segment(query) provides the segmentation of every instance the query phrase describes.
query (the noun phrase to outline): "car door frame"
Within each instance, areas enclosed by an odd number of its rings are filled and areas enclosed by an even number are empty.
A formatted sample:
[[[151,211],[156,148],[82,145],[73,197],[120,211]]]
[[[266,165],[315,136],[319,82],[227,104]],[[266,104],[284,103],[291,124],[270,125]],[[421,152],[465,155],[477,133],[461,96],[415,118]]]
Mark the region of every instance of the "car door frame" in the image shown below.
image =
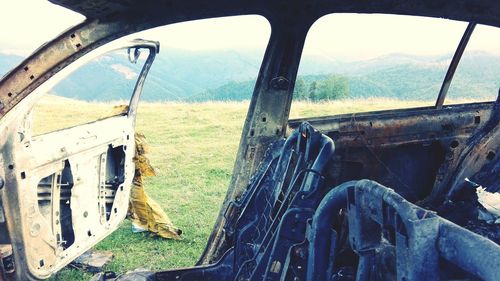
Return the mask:
[[[4,168],[5,191],[0,195],[16,268],[15,273],[16,280],[39,279],[47,278],[117,229],[127,214],[129,196],[135,169],[133,159],[135,153],[134,130],[137,108],[147,74],[159,50],[159,42],[141,40],[123,41],[121,40],[101,47],[87,54],[52,76],[9,112],[0,123],[0,130],[4,136],[0,142],[1,152],[0,163]],[[30,111],[37,101],[44,97],[44,93],[72,72],[96,57],[118,49],[129,49],[129,59],[137,59],[141,49],[147,49],[149,53],[135,84],[127,110],[118,114],[88,123],[32,137],[31,132]],[[51,186],[50,201],[52,212],[46,216],[42,215],[38,204],[40,180],[49,176],[58,182],[69,164],[73,184],[70,193],[70,199],[65,203],[70,204],[74,241],[68,248],[61,247],[63,236],[55,230],[55,226],[64,223],[60,220],[62,209],[52,206],[61,204],[61,185],[57,183]],[[106,189],[106,178],[109,168],[123,166],[123,180],[117,187],[116,192]],[[111,154],[120,154],[120,163],[107,163]],[[98,215],[101,223],[92,230],[88,229],[89,223],[95,220]],[[107,198],[112,198],[111,213],[104,209]],[[99,191],[92,189],[84,190],[89,186],[97,186]],[[91,205],[97,201],[98,208]],[[87,224],[78,223],[87,219]]]

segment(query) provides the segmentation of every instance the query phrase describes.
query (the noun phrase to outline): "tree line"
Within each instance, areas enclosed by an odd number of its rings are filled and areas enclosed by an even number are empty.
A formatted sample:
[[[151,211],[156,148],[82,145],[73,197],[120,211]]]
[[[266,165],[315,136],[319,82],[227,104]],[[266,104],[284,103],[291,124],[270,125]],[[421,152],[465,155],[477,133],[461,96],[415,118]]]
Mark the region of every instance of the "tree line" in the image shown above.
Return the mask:
[[[305,81],[302,77],[298,77],[295,84],[294,93],[294,99],[297,100],[322,101],[343,99],[349,97],[350,92],[349,87],[349,82],[347,78],[343,76],[333,74],[328,76],[321,80],[314,80],[309,82]]]

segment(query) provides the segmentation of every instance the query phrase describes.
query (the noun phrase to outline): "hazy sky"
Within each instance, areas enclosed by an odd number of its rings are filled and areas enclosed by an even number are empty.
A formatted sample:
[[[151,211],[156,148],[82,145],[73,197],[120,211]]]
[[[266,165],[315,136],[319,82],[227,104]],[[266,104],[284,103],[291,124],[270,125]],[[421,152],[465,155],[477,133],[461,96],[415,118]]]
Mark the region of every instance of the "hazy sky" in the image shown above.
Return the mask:
[[[304,53],[324,56],[332,59],[337,58],[362,59],[371,58],[391,53],[405,53],[417,55],[439,55],[453,52],[466,26],[464,23],[440,19],[378,15],[342,15],[338,14],[324,17],[317,22],[309,33]],[[265,48],[270,32],[270,26],[264,18],[256,16],[246,16],[198,21],[167,26],[132,35],[131,37],[158,40],[165,46],[195,50],[245,48]],[[27,55],[41,45],[66,29],[84,20],[83,16],[52,4],[43,0],[19,0],[13,1],[1,0],[3,4],[0,13],[0,52],[14,53]],[[500,29],[489,27],[477,27],[467,50],[482,50],[500,55]]]

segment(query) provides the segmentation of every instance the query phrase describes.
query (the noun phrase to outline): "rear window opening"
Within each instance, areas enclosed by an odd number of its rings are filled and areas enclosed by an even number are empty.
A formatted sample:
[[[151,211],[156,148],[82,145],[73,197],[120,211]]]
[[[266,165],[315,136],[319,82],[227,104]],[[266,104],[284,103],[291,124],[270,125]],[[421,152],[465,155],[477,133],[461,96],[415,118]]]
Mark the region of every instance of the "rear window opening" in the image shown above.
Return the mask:
[[[372,14],[331,14],[321,18],[309,29],[295,86],[290,118],[318,116],[392,109],[410,108],[434,105],[452,57],[468,23],[441,19],[407,16]],[[500,46],[495,48],[499,41],[494,39],[489,42],[484,37],[495,38],[499,36],[486,36],[481,33],[494,34],[487,28],[479,25],[476,44],[473,37],[469,46],[471,57],[464,55],[447,98],[447,104],[494,100],[498,92],[500,76],[496,61],[500,59]],[[482,59],[473,63],[474,56],[478,56]],[[309,103],[319,103],[313,109]],[[459,68],[463,68],[462,75]]]

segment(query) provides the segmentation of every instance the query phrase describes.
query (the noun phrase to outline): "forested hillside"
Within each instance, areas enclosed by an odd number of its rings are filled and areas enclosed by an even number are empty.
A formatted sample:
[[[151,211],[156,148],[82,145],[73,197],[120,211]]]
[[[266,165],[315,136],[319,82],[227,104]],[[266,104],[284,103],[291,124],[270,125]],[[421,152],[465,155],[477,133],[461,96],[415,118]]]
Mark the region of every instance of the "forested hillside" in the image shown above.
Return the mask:
[[[359,61],[335,61],[313,56],[304,56],[299,69],[299,75],[295,87],[295,99],[316,101],[349,98],[384,97],[400,99],[422,100],[435,99],[449,64],[450,56],[423,57],[400,54],[392,54],[374,59]],[[262,58],[258,52],[245,50],[237,51],[211,51],[197,52],[165,48],[157,57],[146,82],[142,98],[149,101],[189,101],[226,100],[237,101],[250,99]],[[122,56],[108,55],[83,67],[58,85],[53,90],[57,95],[89,101],[93,100],[102,101],[125,99],[129,97],[140,69],[138,65],[131,64]],[[473,96],[483,99],[491,99],[497,95],[500,84],[500,57],[485,53],[478,52],[466,54],[460,64],[450,90],[449,97],[460,98]],[[21,61],[20,57],[0,54],[0,76]]]
[[[375,60],[345,63],[343,68],[338,62],[332,65],[333,72],[326,74],[313,74],[299,75],[295,84],[294,99],[316,101],[349,98],[386,97],[407,100],[432,100],[436,98],[448,67],[449,59],[442,57],[413,57],[401,55],[393,55],[379,58]],[[456,99],[474,97],[482,100],[495,98],[500,87],[500,57],[482,53],[476,53],[470,56],[464,57],[459,66],[449,92],[449,96]],[[244,81],[232,81],[217,88],[208,90],[190,98],[197,101],[210,100],[245,100],[251,97],[255,79]],[[324,61],[318,67],[319,71],[315,71],[311,68],[306,70],[312,72],[327,72]],[[311,59],[306,57],[304,61],[312,66]]]

